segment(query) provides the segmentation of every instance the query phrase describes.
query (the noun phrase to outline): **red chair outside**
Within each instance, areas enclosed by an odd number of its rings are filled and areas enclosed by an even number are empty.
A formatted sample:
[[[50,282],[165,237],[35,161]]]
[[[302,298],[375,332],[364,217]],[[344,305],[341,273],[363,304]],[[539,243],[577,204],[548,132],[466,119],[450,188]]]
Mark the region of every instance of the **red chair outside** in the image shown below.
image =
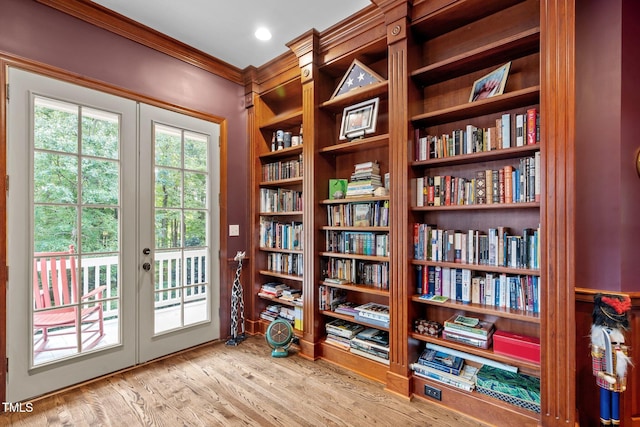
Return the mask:
[[[79,288],[77,284],[77,265],[72,244],[68,252],[35,253],[33,271],[34,312],[33,319],[34,336],[41,330],[41,335],[34,344],[34,354],[46,351],[69,349],[77,349],[77,345],[68,345],[56,346],[50,338],[56,336],[82,334],[82,347],[80,351],[91,349],[101,340],[104,335],[103,305],[100,301],[107,286],[100,286],[80,298],[81,305],[77,306]],[[78,316],[78,309],[82,310]]]

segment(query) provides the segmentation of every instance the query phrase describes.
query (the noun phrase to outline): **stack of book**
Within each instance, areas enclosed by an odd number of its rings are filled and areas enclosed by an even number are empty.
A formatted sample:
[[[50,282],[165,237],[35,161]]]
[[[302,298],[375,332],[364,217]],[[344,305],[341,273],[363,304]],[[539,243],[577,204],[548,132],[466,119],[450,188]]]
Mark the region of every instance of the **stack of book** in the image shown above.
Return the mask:
[[[350,349],[350,341],[360,332],[364,330],[363,326],[340,319],[336,319],[325,324],[325,328],[327,335],[325,340],[327,343],[335,345],[346,350]]]
[[[349,301],[345,301],[337,305],[334,311],[337,313],[355,317],[358,312],[357,313],[356,307],[359,305],[357,304]]]
[[[354,318],[358,321],[375,326],[387,328],[389,327],[390,317],[389,306],[370,302],[365,304],[355,307],[356,313]]]
[[[379,330],[374,328],[368,328],[360,332],[350,340],[350,351],[353,353],[378,362],[389,365],[389,336],[388,332]]]
[[[359,197],[372,195],[375,189],[382,186],[378,161],[368,161],[370,162],[359,163],[355,165],[354,170],[347,185],[346,197]]]
[[[468,345],[479,348],[486,349],[491,347],[493,335],[495,328],[493,322],[472,317],[459,315],[455,315],[445,321],[444,325],[443,338],[447,340]]]
[[[269,282],[262,285],[258,295],[262,297],[269,298],[278,298],[282,296],[284,290],[289,289],[288,286],[282,283],[273,282]]]
[[[418,359],[418,361],[410,366],[416,375],[445,384],[464,390],[469,391],[473,390],[475,386],[475,377],[478,371],[478,367],[464,362],[463,358],[445,353],[434,349],[425,349]]]
[[[302,302],[301,301],[302,292],[300,289],[290,288],[285,288],[287,289],[283,289],[281,294],[280,299],[294,303],[298,301]]]

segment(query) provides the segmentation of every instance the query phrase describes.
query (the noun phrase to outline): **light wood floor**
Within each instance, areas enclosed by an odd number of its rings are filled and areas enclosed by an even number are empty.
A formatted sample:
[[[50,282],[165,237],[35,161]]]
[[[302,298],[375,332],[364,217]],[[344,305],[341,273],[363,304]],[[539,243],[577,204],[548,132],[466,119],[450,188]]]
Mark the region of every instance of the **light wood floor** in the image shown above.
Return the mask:
[[[439,405],[417,399],[410,401],[384,391],[382,385],[322,360],[313,362],[294,355],[284,358],[270,358],[270,349],[262,337],[251,337],[236,347],[226,345],[222,342],[201,347],[59,393],[33,401],[33,413],[0,415],[0,425],[23,426],[229,426],[420,426],[485,426],[477,421],[448,411]]]

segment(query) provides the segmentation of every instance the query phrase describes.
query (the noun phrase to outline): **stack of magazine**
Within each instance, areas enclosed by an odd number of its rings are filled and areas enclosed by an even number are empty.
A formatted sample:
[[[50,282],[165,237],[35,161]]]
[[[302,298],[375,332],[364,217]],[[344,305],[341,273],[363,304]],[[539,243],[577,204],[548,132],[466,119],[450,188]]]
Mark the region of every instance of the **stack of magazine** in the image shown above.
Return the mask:
[[[337,346],[346,350],[349,350],[351,346],[351,339],[364,329],[364,327],[360,325],[340,319],[336,319],[325,324],[325,329],[327,333],[325,341],[330,344]]]
[[[389,365],[389,336],[388,332],[379,330],[374,328],[366,328],[350,340],[350,351],[353,353],[381,363]]]
[[[462,315],[454,315],[444,323],[443,339],[468,345],[479,348],[488,349],[491,347],[493,334],[495,330],[494,323],[490,321]]]
[[[465,362],[463,358],[433,349],[425,349],[418,359],[418,361],[410,366],[416,375],[438,382],[452,386],[467,391],[472,391],[475,386],[475,378],[479,368],[471,364]]]
[[[370,302],[365,304],[355,307],[356,313],[354,317],[356,320],[373,326],[389,328],[390,316],[389,306]]]

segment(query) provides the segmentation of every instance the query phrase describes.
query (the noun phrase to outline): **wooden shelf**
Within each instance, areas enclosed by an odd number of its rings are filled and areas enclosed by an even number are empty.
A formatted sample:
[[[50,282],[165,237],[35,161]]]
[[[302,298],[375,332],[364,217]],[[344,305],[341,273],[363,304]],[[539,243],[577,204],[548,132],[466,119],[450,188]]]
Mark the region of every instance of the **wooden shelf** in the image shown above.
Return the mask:
[[[389,262],[389,257],[368,255],[348,253],[348,254],[344,253],[330,252],[321,252],[318,256],[324,256],[329,257],[340,258],[355,259],[368,261],[379,262]]]
[[[389,142],[389,134],[382,134],[354,140],[347,142],[342,142],[329,146],[321,148],[319,153],[328,154],[344,154],[358,152],[362,150],[371,149],[387,146]]]
[[[259,183],[259,187],[282,187],[289,186],[302,185],[303,181],[303,177],[294,177],[296,178],[291,178],[279,180],[269,181],[263,181]]]
[[[273,248],[259,247],[258,249],[261,251],[267,252],[288,253],[297,254],[301,254],[304,252],[301,250],[287,249]]]
[[[270,297],[258,294],[257,296],[262,299],[265,300],[284,305],[292,307],[301,307],[301,305],[293,302],[276,297]]]
[[[364,196],[362,197],[355,197],[340,199],[329,199],[321,200],[320,203],[326,205],[344,204],[353,203],[364,203],[380,201],[388,201],[390,196],[379,196],[381,197],[373,196]]]
[[[522,321],[540,325],[540,317],[539,313],[535,313],[512,309],[481,304],[476,304],[470,303],[466,304],[459,302],[450,300],[443,303],[428,300],[420,298],[417,294],[411,297],[412,302],[415,302],[441,307],[449,308],[453,310],[462,311],[493,316],[503,318]]]
[[[423,86],[436,83],[488,67],[496,63],[505,62],[514,58],[537,52],[539,48],[540,36],[540,27],[535,27],[504,38],[477,48],[429,65],[413,71],[411,75],[415,82]]]
[[[386,97],[388,90],[388,81],[382,81],[384,82],[375,83],[353,90],[330,100],[324,102],[320,104],[320,107],[329,111],[336,112],[341,112],[344,108],[375,97]]]
[[[476,153],[466,154],[411,162],[411,166],[416,168],[425,167],[437,167],[476,163],[489,161],[523,157],[531,155],[540,150],[540,144],[522,146]]]
[[[285,148],[281,150],[273,151],[268,152],[260,155],[259,158],[263,160],[270,160],[282,158],[289,157],[302,154],[303,149],[303,145],[299,145],[294,147]]]
[[[485,204],[463,205],[435,206],[412,207],[411,210],[416,212],[423,211],[448,211],[471,210],[487,210],[510,209],[540,209],[540,202],[523,202],[521,203],[499,203]]]
[[[274,131],[279,129],[283,129],[290,128],[295,126],[299,126],[302,122],[302,108],[282,113],[275,116],[266,122],[260,125],[260,129],[263,130]]]
[[[340,319],[361,325],[369,328],[373,328],[388,332],[390,328],[386,327],[380,326],[369,323],[356,319],[352,316],[342,314],[331,311],[324,310],[320,313],[329,317]]]
[[[259,212],[258,214],[261,216],[298,216],[303,214],[303,212],[301,211],[290,211],[286,212]]]
[[[303,280],[303,276],[301,275],[294,275],[283,273],[281,273],[269,270],[259,270],[259,274],[266,276],[274,277],[282,279],[285,279],[293,281],[302,282]]]
[[[540,270],[538,269],[516,268],[478,264],[459,263],[438,261],[422,260],[417,260],[413,259],[409,262],[414,265],[423,265],[430,266],[428,265],[453,268],[464,268],[476,271],[500,273],[508,274],[523,275],[540,276]]]
[[[353,231],[358,232],[362,231],[369,232],[383,232],[389,233],[389,227],[375,226],[370,226],[366,227],[362,226],[322,226],[321,228],[322,230],[345,231]]]
[[[320,348],[320,357],[323,359],[362,375],[366,377],[382,383],[386,382],[387,371],[389,370],[389,366],[378,362],[352,353],[346,350],[322,341]]]
[[[537,85],[496,96],[439,110],[432,111],[414,116],[411,119],[416,125],[424,127],[447,123],[499,112],[520,107],[539,103],[540,90],[540,86]]]
[[[338,288],[361,293],[375,295],[379,295],[387,297],[389,296],[389,291],[381,288],[368,285],[350,283],[340,284],[322,281],[321,284],[330,287],[334,288]]]

